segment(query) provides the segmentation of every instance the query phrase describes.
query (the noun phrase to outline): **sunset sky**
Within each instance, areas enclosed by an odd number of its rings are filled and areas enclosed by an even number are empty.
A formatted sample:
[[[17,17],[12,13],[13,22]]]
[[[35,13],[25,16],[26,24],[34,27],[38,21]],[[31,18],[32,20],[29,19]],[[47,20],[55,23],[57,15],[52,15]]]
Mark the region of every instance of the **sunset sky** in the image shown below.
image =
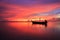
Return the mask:
[[[60,15],[60,0],[0,0],[0,20],[17,20],[21,19],[19,20],[26,18],[24,19],[34,18],[38,17],[37,18],[41,17],[41,18],[49,19],[55,17],[57,16],[55,15]],[[48,15],[48,18],[47,17]]]

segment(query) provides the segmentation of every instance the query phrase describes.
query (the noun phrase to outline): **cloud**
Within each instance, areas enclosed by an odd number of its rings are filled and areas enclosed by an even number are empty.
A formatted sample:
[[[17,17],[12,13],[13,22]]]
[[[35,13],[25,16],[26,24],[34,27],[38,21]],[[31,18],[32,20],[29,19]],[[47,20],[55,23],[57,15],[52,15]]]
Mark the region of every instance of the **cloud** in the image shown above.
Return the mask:
[[[6,6],[8,5],[0,5],[0,20],[2,18],[6,18],[13,17],[17,14],[8,13],[9,10],[12,10]]]
[[[44,4],[44,5],[47,4],[59,3],[60,3],[60,0],[2,0],[2,2],[4,2],[12,4],[22,5],[29,6],[33,5]]]
[[[55,14],[60,14],[60,7],[59,7],[55,9],[50,12],[50,13]]]
[[[59,15],[60,13],[60,7],[59,7],[57,8],[56,8],[52,10],[51,10],[48,12],[36,13],[28,16],[46,16],[55,15]]]
[[[12,20],[13,19],[14,20],[15,19],[28,18],[29,18],[29,16],[33,17],[30,15],[40,14],[41,13],[48,12],[60,6],[58,5],[60,4],[56,4],[44,5],[37,5],[29,7],[19,5],[9,4],[5,3],[1,5],[0,6],[0,19],[3,19],[1,18],[6,19]],[[43,13],[43,15],[44,15],[44,14]],[[46,14],[45,13],[45,15],[46,15]]]
[[[0,5],[0,14],[6,13],[5,12],[5,10],[9,10],[8,9],[6,6]]]

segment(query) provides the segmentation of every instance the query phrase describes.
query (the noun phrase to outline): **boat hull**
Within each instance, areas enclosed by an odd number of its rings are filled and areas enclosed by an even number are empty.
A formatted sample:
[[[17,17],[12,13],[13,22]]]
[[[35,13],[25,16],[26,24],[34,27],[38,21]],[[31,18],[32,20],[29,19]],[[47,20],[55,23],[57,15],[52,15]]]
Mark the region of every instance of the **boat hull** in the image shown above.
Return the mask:
[[[33,24],[47,24],[47,21],[41,22],[32,21]]]

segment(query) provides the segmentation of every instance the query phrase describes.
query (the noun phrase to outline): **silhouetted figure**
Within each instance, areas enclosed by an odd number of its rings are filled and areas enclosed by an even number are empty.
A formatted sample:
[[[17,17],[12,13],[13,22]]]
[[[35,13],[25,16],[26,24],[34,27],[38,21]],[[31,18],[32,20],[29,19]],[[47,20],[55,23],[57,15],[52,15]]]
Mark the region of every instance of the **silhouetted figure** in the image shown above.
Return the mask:
[[[47,20],[45,20],[45,27],[47,27]]]
[[[47,23],[47,20],[44,21]]]

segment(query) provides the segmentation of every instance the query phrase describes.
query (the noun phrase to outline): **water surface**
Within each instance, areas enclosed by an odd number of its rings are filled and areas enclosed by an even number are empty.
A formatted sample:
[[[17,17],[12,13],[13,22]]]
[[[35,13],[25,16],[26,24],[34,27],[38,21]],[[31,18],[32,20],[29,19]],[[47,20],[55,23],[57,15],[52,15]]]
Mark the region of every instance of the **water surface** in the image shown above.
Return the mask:
[[[56,21],[58,22],[49,22],[48,21],[47,26],[40,24],[32,24],[32,22],[0,22],[0,35],[2,36],[0,36],[2,40],[41,40],[39,39],[44,40],[42,39],[47,40],[54,40],[54,39],[58,40],[60,37],[60,22]]]

